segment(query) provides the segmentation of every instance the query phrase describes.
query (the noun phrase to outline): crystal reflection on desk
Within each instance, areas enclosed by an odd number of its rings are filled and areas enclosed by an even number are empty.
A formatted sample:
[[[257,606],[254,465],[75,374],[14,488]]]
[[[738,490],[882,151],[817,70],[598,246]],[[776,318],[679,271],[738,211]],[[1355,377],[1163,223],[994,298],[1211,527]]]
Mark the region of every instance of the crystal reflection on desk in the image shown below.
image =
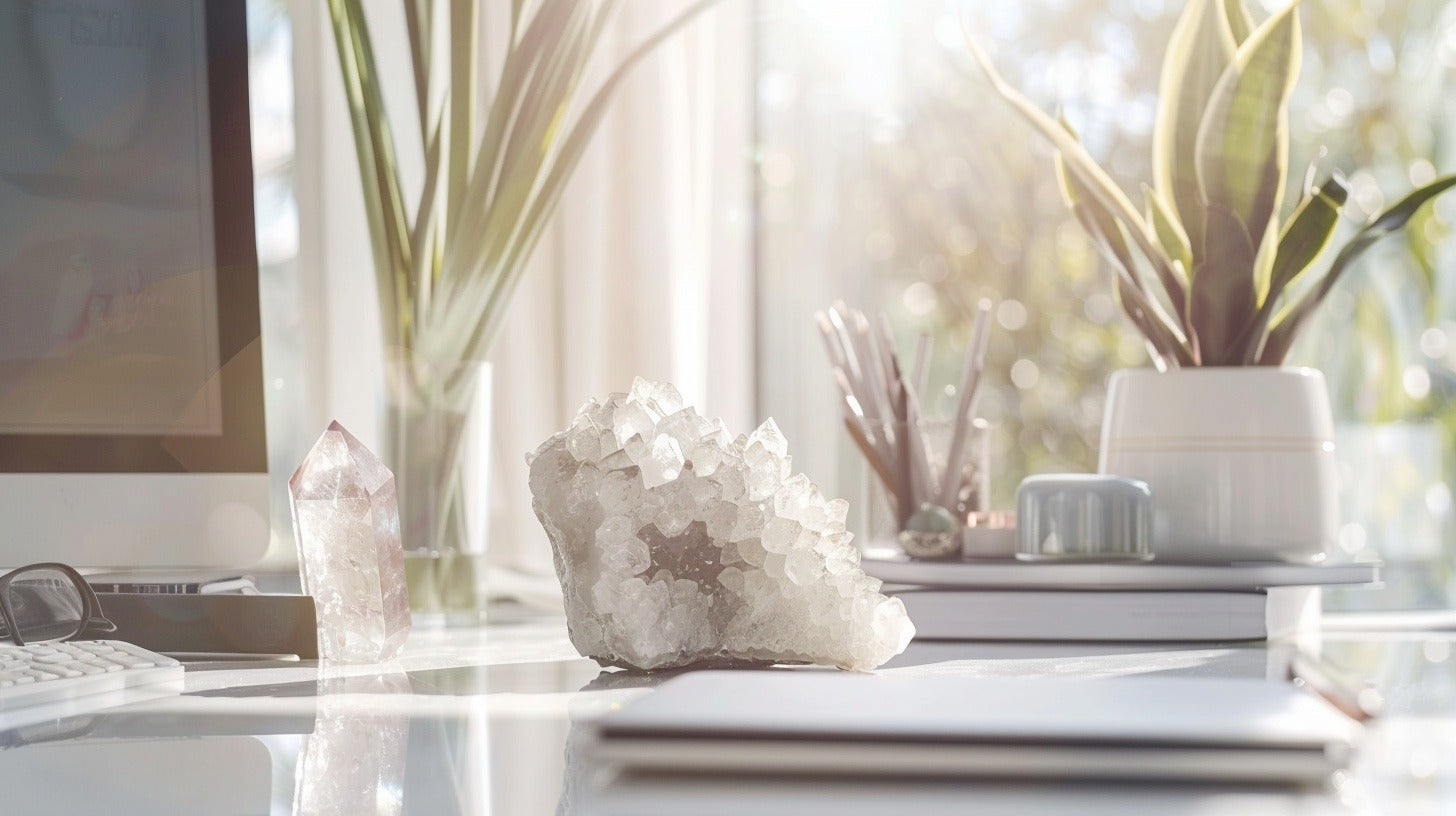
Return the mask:
[[[347,698],[354,694],[410,694],[410,679],[401,671],[371,675],[322,679],[313,733],[305,737],[298,762],[294,811],[298,815],[361,813],[397,814],[401,812],[409,726],[409,716],[396,706],[360,706]]]

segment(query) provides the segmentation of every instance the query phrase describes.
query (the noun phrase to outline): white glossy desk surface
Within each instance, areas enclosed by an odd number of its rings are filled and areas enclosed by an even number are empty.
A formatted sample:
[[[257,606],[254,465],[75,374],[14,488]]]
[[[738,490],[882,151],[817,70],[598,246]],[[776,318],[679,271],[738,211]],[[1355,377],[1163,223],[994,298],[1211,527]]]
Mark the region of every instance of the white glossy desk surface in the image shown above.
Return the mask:
[[[1327,637],[1321,649],[1330,661],[1376,682],[1389,700],[1389,714],[1376,724],[1352,771],[1327,791],[1304,792],[1183,787],[805,782],[619,781],[605,786],[583,754],[583,723],[649,689],[661,678],[602,669],[575,654],[559,620],[465,630],[416,632],[399,660],[386,666],[325,668],[312,664],[193,664],[182,694],[0,733],[0,813],[450,814],[857,813],[951,812],[1078,813],[1456,813],[1456,634]],[[1263,646],[1200,647],[915,644],[884,671],[1097,676],[1150,672],[1263,676],[1274,670]]]

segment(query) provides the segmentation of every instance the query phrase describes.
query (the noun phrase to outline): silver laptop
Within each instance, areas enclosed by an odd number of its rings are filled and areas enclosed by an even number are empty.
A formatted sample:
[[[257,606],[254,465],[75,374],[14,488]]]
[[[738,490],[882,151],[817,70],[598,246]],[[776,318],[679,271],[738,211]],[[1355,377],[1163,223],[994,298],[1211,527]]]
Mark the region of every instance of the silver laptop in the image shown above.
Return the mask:
[[[1104,679],[1034,679],[935,675],[911,677],[781,669],[777,671],[699,672],[674,679],[599,721],[593,751],[599,762],[628,771],[876,777],[939,777],[1236,781],[1262,783],[1315,783],[1345,764],[1361,727],[1320,700],[1286,684],[1235,678],[1143,677]]]

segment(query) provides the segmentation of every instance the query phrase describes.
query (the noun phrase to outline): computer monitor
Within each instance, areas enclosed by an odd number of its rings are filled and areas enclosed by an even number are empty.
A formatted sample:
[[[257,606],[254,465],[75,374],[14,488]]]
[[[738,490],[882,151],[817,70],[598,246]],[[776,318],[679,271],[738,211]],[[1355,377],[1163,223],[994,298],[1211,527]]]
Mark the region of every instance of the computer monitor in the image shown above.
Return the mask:
[[[54,560],[84,567],[172,569],[244,567],[260,559],[268,544],[268,494],[248,95],[246,0],[34,0],[0,3],[0,566]]]

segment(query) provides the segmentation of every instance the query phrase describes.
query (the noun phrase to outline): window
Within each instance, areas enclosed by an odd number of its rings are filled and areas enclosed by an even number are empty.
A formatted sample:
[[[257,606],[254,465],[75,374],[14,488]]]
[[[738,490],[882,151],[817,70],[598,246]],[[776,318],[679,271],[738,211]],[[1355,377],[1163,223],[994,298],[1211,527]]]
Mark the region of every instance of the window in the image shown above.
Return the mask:
[[[933,336],[932,384],[952,381],[978,298],[997,301],[989,367],[992,380],[980,412],[993,423],[991,506],[1007,509],[1019,480],[1029,473],[1094,470],[1106,376],[1119,367],[1147,365],[1146,353],[1112,297],[1107,271],[1059,200],[1049,149],[1002,105],[971,65],[962,40],[963,15],[1009,80],[1049,111],[1060,105],[1088,147],[1130,192],[1149,179],[1149,142],[1164,46],[1182,3],[1171,0],[845,0],[795,0],[766,7],[759,20],[757,70],[759,166],[759,409],[778,418],[795,447],[796,467],[817,475],[832,492],[855,499],[863,493],[861,467],[841,428],[835,392],[811,317],[835,298],[889,315],[904,353],[921,331]],[[1444,199],[1398,238],[1389,239],[1348,276],[1294,354],[1294,362],[1320,367],[1328,379],[1338,418],[1346,514],[1337,557],[1386,561],[1386,591],[1331,593],[1331,606],[1434,607],[1456,604],[1456,541],[1450,515],[1456,432],[1456,245],[1449,241],[1456,200]],[[1304,64],[1291,108],[1292,168],[1312,163],[1348,172],[1358,211],[1373,215],[1393,196],[1453,168],[1456,98],[1448,78],[1456,62],[1456,6],[1439,0],[1334,0],[1303,6]],[[1247,0],[1256,17],[1283,2]]]
[[[306,314],[302,297],[298,260],[299,229],[294,174],[295,143],[292,23],[285,0],[250,0],[248,7],[250,57],[250,96],[255,186],[255,204],[268,424],[269,466],[273,484],[271,509],[275,543],[270,552],[270,561],[292,558],[291,526],[286,481],[311,443],[312,423],[305,421],[305,401],[308,397],[302,325]]]

